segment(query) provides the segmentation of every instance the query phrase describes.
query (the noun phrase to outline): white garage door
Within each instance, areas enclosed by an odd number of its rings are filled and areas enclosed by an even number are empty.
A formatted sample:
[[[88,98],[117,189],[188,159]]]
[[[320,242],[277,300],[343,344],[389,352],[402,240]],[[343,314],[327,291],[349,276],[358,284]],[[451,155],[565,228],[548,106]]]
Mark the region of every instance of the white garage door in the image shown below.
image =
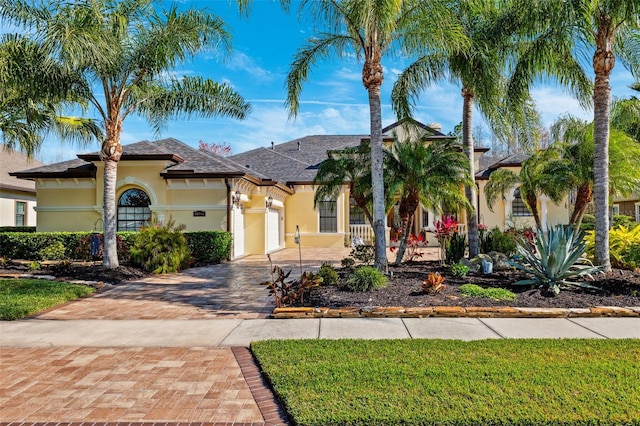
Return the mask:
[[[277,209],[270,209],[267,213],[267,252],[270,252],[279,248],[280,248],[280,219],[279,221],[280,211]]]
[[[244,215],[242,209],[238,208],[233,208],[233,214],[232,212],[233,220],[233,257],[235,258],[244,255]]]

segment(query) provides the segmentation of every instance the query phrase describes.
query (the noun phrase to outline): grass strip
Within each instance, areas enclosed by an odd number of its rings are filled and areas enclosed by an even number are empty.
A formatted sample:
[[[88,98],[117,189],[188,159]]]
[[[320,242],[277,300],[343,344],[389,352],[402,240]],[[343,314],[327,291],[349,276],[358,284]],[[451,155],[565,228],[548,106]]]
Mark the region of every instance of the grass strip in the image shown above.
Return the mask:
[[[294,340],[253,342],[250,347],[296,425],[618,425],[640,425],[640,340],[536,339],[516,340],[502,339],[465,342],[453,340],[416,340]]]
[[[502,301],[514,301],[518,298],[516,294],[506,289],[500,288],[484,288],[478,285],[474,284],[464,284],[459,287],[459,290],[463,295],[471,297],[488,298],[495,300]]]
[[[96,290],[92,287],[62,282],[33,279],[8,279],[6,280],[0,280],[0,320],[17,320],[63,303],[67,301],[92,294]]]

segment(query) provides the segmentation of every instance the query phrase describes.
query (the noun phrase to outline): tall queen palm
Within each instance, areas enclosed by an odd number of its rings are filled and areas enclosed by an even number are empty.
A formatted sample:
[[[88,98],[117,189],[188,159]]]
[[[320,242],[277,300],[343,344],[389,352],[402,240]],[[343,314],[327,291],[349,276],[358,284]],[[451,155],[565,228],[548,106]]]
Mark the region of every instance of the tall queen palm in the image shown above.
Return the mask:
[[[373,224],[375,239],[375,266],[381,269],[386,269],[385,203],[383,175],[382,122],[381,107],[381,87],[384,81],[382,62],[383,55],[390,54],[402,47],[412,49],[416,41],[406,35],[415,29],[420,15],[438,16],[437,20],[432,19],[428,26],[432,33],[433,40],[444,43],[448,37],[455,40],[459,36],[448,27],[450,13],[442,1],[396,0],[303,0],[300,5],[301,11],[308,10],[315,21],[326,25],[326,30],[307,40],[307,44],[298,50],[290,69],[286,82],[288,93],[286,103],[292,117],[296,116],[300,108],[299,100],[303,84],[308,78],[310,68],[317,60],[327,58],[332,51],[340,58],[354,51],[359,58],[363,58],[362,81],[367,92],[370,112],[370,138],[373,204]]]
[[[464,44],[451,46],[432,46],[402,72],[394,86],[392,97],[392,105],[400,117],[411,116],[411,101],[417,99],[424,88],[446,78],[460,85],[463,100],[462,121],[462,145],[468,160],[467,167],[471,176],[475,175],[473,130],[473,111],[476,106],[492,126],[495,134],[506,138],[505,131],[510,128],[519,135],[531,138],[531,129],[539,126],[538,116],[532,103],[527,99],[520,103],[507,106],[502,100],[504,96],[504,83],[509,50],[511,46],[514,23],[504,3],[491,0],[471,0],[455,3],[451,9],[468,42]],[[473,181],[464,187],[468,204],[467,226],[470,258],[479,254],[476,187]],[[530,145],[532,140],[519,142]],[[423,33],[424,37],[429,38],[429,33]]]
[[[594,199],[596,212],[595,237],[595,262],[606,270],[612,270],[609,255],[609,151],[611,96],[610,77],[616,63],[616,54],[625,54],[626,43],[633,31],[637,32],[640,22],[640,0],[595,0],[591,1],[515,0],[515,8],[520,23],[521,39],[518,61],[513,76],[509,99],[518,99],[540,74],[551,76],[570,87],[574,94],[586,105],[592,93],[594,116]],[[626,57],[636,57],[626,64],[637,64],[637,53],[626,52]],[[592,86],[587,82],[590,72],[595,75]],[[590,64],[582,63],[585,57],[591,57]]]
[[[230,36],[221,20],[205,11],[195,9],[179,10],[175,5],[165,11],[159,12],[153,6],[153,0],[81,0],[73,2],[9,0],[0,0],[0,13],[5,20],[25,27],[44,44],[55,47],[61,62],[80,77],[88,91],[87,100],[100,117],[105,135],[100,152],[104,165],[104,266],[111,269],[119,266],[116,248],[116,192],[117,166],[123,152],[120,139],[125,119],[133,113],[145,117],[156,131],[161,130],[170,118],[192,116],[211,117],[221,115],[243,119],[250,108],[249,104],[230,87],[210,80],[196,77],[173,78],[167,77],[178,63],[196,54],[206,47],[222,48],[225,52],[230,52]]]

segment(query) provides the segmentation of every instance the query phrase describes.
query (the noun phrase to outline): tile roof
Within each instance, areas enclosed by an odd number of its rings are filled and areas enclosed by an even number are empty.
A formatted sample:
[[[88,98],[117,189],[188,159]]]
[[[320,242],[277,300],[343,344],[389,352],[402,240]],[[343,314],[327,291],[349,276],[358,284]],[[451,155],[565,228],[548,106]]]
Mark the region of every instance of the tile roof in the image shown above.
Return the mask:
[[[359,145],[364,137],[368,139],[368,135],[312,135],[276,145],[272,148],[260,148],[234,155],[229,158],[239,164],[247,166],[253,171],[269,176],[273,179],[285,183],[310,183],[315,176],[318,165],[327,158],[327,151],[336,150]]]
[[[486,163],[484,170],[481,163],[480,171],[476,172],[476,179],[484,180],[488,179],[490,174],[495,170],[499,168],[506,167],[518,167],[531,156],[525,153],[517,153],[510,156],[504,158],[487,166]]]
[[[9,174],[30,167],[37,167],[45,164],[32,158],[28,158],[26,154],[9,148],[7,146],[0,144],[0,189],[7,189],[31,192],[35,193],[35,182],[22,180]]]

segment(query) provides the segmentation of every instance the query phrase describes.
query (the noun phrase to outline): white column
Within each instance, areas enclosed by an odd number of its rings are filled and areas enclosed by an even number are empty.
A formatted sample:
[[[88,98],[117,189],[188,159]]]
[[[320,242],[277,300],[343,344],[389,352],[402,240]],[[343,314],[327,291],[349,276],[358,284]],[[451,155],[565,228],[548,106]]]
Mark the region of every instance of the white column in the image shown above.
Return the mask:
[[[541,223],[542,231],[546,233],[548,230],[548,201],[550,201],[549,197],[543,194],[540,198],[541,206]]]
[[[511,228],[513,224],[511,219],[512,213],[512,202],[514,201],[515,197],[513,195],[505,197],[505,229],[507,229]]]

